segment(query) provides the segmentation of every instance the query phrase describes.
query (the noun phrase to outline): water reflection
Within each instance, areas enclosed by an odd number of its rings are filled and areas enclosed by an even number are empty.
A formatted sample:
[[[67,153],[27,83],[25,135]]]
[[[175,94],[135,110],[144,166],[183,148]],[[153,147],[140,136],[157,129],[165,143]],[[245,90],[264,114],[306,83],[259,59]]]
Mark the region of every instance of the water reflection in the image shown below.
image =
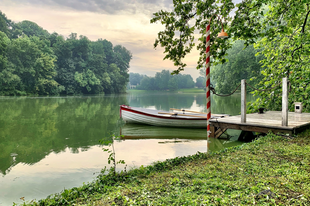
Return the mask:
[[[24,197],[28,200],[43,198],[52,193],[58,192],[62,189],[81,185],[85,182],[91,181],[102,168],[107,165],[107,154],[103,153],[97,142],[103,138],[110,138],[110,134],[122,134],[126,137],[116,142],[115,146],[117,153],[117,158],[125,160],[129,167],[151,164],[153,162],[186,155],[194,154],[198,151],[204,152],[217,150],[240,143],[234,141],[230,142],[214,139],[206,140],[206,130],[192,129],[164,128],[139,125],[123,125],[119,117],[119,105],[125,104],[140,107],[149,107],[161,110],[167,110],[171,108],[186,109],[200,111],[205,111],[205,94],[151,93],[145,93],[121,95],[44,98],[0,98],[0,174],[0,205],[12,205],[13,201],[21,203],[20,197]],[[240,95],[224,98],[212,97],[212,113],[219,113],[238,114],[240,110]],[[230,135],[234,135],[233,131],[229,131]]]
[[[128,101],[130,104],[130,106],[143,107],[149,107],[153,106],[155,109],[169,111],[170,108],[190,108],[193,104],[195,97],[193,94],[181,94],[177,93],[157,92],[142,92],[144,93],[134,94],[129,94],[128,97]]]
[[[176,143],[182,143],[187,142],[200,141],[204,142],[204,151],[215,151],[223,149],[227,147],[234,146],[242,143],[233,140],[229,141],[221,139],[217,139],[211,138],[207,142],[207,136],[206,129],[195,129],[181,128],[159,127],[146,125],[132,124],[127,124],[123,126],[122,125],[121,130],[122,140],[130,140],[153,139],[160,140],[159,143],[163,144]],[[230,131],[222,136],[227,137],[235,136],[236,138],[234,131]],[[162,139],[167,139],[164,141],[160,141]]]
[[[93,145],[98,145],[98,140],[106,136],[110,133],[119,133],[119,109],[118,105],[126,103],[126,98],[120,96],[108,97],[110,98],[96,97],[53,98],[10,98],[0,99],[1,106],[0,111],[0,172],[5,175],[9,172],[11,167],[21,162],[27,164],[34,164],[42,159],[51,152],[58,153],[69,147],[72,153],[78,153],[80,147],[86,149]]]
[[[172,108],[185,109],[190,109],[202,112],[206,112],[206,94],[202,93],[176,93],[158,92],[154,92],[144,91],[146,92],[134,93],[129,93],[127,97],[130,106],[141,107],[150,107],[159,110],[164,110],[168,111]],[[225,114],[236,115],[240,114],[241,106],[241,99],[240,94],[236,93],[232,95],[227,97],[222,97],[214,95],[211,95],[211,109],[212,113],[221,114]],[[256,98],[251,95],[247,95],[247,102],[256,100],[254,99]]]

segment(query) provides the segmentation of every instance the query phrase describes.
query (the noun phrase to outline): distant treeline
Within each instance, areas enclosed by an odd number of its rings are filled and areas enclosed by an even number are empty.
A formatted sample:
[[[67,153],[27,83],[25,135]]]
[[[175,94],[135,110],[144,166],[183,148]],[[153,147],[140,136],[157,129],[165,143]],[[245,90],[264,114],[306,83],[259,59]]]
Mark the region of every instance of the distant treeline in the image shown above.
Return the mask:
[[[133,54],[124,47],[119,45],[113,46],[111,42],[100,39],[94,42],[83,36],[77,37],[77,34],[73,33],[66,39],[62,36],[55,33],[51,34],[33,22],[25,21],[15,23],[10,20],[0,11],[0,95],[47,95],[70,94],[87,94],[110,93],[119,93],[125,91],[129,76],[128,72],[129,64]]]
[[[203,85],[200,80],[204,78],[200,77],[196,81],[196,85],[192,78],[190,74],[185,74],[171,75],[171,72],[167,70],[162,70],[161,72],[157,72],[155,76],[156,77],[150,77],[142,74],[136,73],[130,73],[129,76],[129,81],[130,85],[134,85],[136,89],[145,90],[174,90],[186,88],[194,88],[195,86],[203,88]]]

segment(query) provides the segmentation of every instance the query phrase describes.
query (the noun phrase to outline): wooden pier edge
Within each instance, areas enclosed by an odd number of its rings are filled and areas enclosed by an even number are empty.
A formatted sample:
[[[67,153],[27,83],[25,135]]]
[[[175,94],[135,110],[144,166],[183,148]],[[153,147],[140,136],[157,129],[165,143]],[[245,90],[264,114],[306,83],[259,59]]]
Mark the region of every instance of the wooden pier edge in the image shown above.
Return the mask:
[[[238,124],[233,124],[218,122],[211,122],[211,125],[214,127],[225,129],[234,129],[238,130],[254,132],[265,133],[269,133],[270,131],[273,133],[284,133],[289,134],[291,135],[295,133],[295,131],[290,129],[271,128],[270,128],[262,126],[253,126]]]
[[[228,129],[226,128],[221,128],[212,126],[212,125],[211,123],[210,128],[211,132],[210,137],[214,138],[218,138]]]

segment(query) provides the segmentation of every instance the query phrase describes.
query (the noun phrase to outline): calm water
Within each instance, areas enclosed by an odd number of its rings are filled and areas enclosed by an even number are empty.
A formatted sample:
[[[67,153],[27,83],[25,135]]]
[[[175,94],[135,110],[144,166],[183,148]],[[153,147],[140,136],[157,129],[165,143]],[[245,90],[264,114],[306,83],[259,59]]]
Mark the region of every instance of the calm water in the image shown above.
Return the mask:
[[[16,98],[0,97],[0,206],[23,202],[20,198],[24,197],[26,201],[44,198],[50,194],[91,181],[97,176],[101,169],[107,166],[107,154],[102,151],[102,147],[97,143],[100,139],[110,137],[111,133],[125,136],[122,140],[118,140],[115,144],[117,159],[124,159],[129,168],[150,164],[153,162],[175,157],[194,154],[198,151],[202,152],[213,151],[240,144],[240,142],[211,139],[207,148],[206,131],[199,129],[186,129],[164,128],[136,125],[124,125],[119,116],[119,105],[126,104],[126,105],[165,110],[172,108],[187,109],[199,111],[205,111],[205,94],[160,93],[147,92],[143,93],[131,93],[124,95],[71,97],[59,97],[51,98],[47,97],[33,98],[26,97]],[[224,113],[234,115],[240,113],[240,94],[229,97],[212,97],[212,113]],[[235,135],[234,139],[239,132],[229,131],[229,135]],[[120,166],[118,170],[124,169]]]

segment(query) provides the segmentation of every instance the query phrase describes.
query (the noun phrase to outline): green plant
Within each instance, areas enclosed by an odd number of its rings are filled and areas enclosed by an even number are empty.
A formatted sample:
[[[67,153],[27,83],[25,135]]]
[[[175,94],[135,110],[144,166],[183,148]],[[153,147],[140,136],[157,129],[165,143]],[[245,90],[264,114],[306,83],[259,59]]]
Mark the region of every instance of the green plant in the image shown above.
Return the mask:
[[[116,161],[116,154],[114,144],[114,140],[117,140],[124,136],[123,135],[119,136],[115,136],[114,134],[110,136],[112,137],[111,138],[105,139],[106,138],[99,140],[100,144],[105,145],[112,148],[113,149],[107,148],[103,148],[101,149],[105,152],[108,152],[109,156],[108,157],[108,164],[112,164],[111,169],[110,167],[110,172],[114,175],[116,175],[116,166],[119,164],[125,164],[125,161],[123,160]],[[126,172],[126,168],[125,166],[125,170]]]

